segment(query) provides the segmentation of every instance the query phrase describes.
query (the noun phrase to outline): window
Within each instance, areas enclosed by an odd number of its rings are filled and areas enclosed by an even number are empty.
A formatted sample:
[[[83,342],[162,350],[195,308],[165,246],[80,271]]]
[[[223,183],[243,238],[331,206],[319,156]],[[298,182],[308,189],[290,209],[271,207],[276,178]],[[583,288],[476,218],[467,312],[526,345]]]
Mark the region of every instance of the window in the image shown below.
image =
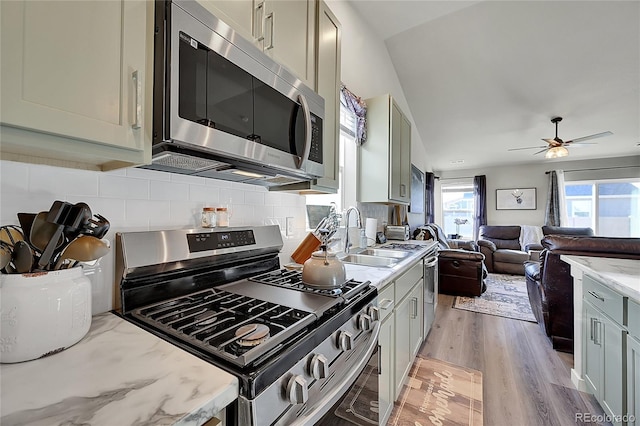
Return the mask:
[[[448,235],[459,234],[458,238],[473,239],[474,190],[472,182],[464,183],[457,182],[448,184],[444,182],[441,186],[443,221],[442,225],[444,232]]]
[[[570,182],[565,184],[565,193],[567,205],[568,226],[575,227],[591,227],[597,235],[615,237],[640,237],[640,179],[625,179],[623,180],[609,180]]]
[[[354,141],[356,134],[356,126],[355,115],[341,104],[340,109],[340,114],[339,165],[339,187],[336,194],[320,194],[306,195],[307,215],[307,227],[311,229],[315,228],[319,220],[327,215],[330,204],[335,203],[337,212],[341,212],[344,207],[351,205],[356,205],[356,175],[357,171],[355,166],[356,162],[357,147]],[[344,164],[352,165],[345,170]]]

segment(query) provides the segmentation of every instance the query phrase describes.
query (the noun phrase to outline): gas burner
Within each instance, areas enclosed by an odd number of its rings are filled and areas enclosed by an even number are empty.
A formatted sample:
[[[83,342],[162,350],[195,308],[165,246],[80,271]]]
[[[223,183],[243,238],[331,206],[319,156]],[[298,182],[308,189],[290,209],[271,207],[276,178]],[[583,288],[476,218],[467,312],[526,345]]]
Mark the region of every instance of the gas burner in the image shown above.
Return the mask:
[[[262,343],[267,340],[270,336],[269,327],[263,324],[248,324],[241,327],[236,330],[235,335],[238,339],[237,342],[240,346],[247,347],[251,347],[256,346]]]
[[[283,269],[272,271],[250,278],[251,281],[287,288],[319,295],[337,298],[342,296],[348,298],[368,285],[367,283],[358,282],[351,279],[347,281],[339,288],[334,288],[330,289],[318,287],[303,283],[301,271]]]

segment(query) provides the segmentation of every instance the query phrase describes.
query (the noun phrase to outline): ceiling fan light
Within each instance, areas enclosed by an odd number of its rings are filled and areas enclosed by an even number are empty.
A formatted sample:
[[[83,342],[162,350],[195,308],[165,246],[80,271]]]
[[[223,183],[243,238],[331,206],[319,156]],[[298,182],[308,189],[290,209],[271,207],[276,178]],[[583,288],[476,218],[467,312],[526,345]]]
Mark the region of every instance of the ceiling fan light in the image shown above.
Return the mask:
[[[545,155],[545,158],[550,159],[564,157],[568,156],[569,152],[568,149],[563,146],[556,146],[558,147],[553,147],[549,149]]]

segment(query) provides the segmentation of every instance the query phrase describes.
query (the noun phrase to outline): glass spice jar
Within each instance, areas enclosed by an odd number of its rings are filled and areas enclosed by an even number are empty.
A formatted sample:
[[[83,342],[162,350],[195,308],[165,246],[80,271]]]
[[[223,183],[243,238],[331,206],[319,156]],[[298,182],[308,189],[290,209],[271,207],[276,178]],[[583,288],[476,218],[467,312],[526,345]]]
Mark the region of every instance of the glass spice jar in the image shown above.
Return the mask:
[[[202,211],[201,222],[201,227],[206,228],[211,228],[216,227],[217,224],[216,209],[212,207],[204,207]]]
[[[228,209],[225,207],[217,207],[216,210],[217,225],[221,227],[228,227],[229,225],[229,218]]]

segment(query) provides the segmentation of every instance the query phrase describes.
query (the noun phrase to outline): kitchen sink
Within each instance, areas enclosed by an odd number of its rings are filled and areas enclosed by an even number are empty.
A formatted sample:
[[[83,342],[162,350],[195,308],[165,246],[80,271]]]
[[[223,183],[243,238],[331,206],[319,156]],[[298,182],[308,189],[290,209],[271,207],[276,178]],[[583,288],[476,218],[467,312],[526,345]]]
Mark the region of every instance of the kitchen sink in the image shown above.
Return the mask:
[[[397,250],[387,249],[383,249],[367,248],[357,254],[366,255],[384,257],[399,259],[402,259],[412,254],[410,252]]]
[[[383,257],[380,255],[375,256],[363,254],[349,254],[342,258],[341,257],[342,262],[363,265],[367,266],[384,267],[391,267],[395,266],[398,262],[398,258],[387,257]]]

